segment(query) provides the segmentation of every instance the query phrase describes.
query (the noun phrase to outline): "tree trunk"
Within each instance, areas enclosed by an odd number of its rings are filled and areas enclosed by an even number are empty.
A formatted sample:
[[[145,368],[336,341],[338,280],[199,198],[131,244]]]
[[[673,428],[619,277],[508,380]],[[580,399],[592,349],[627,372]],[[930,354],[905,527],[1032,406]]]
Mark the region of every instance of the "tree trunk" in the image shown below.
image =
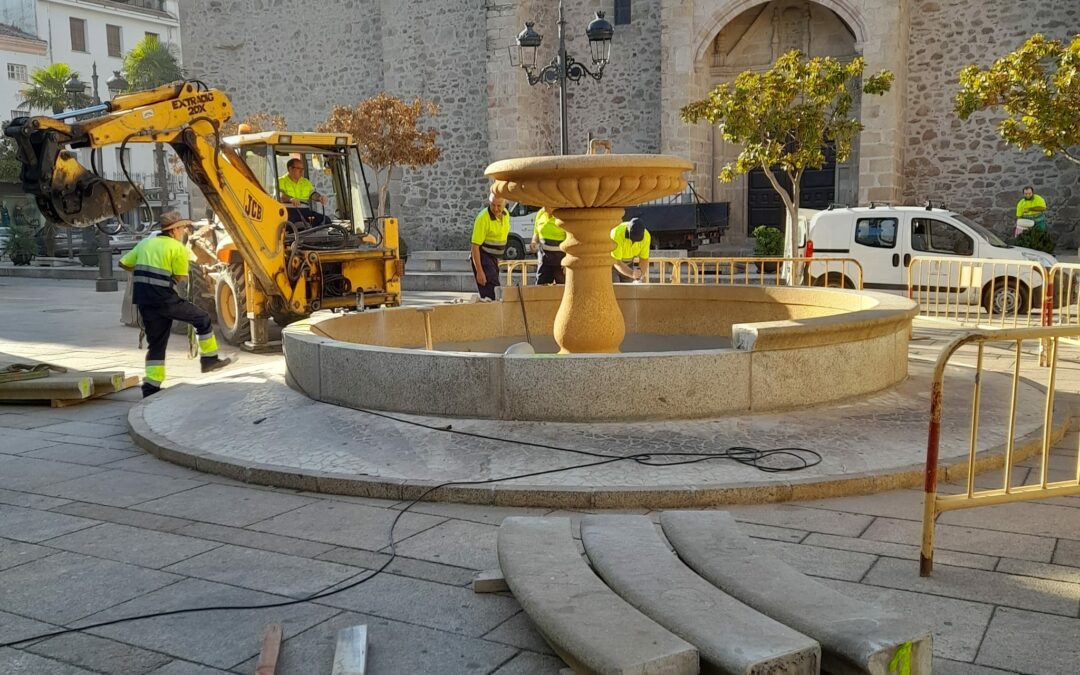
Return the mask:
[[[793,202],[791,195],[780,186],[771,168],[762,166],[763,170],[773,188],[779,195],[784,203],[785,209],[792,221],[797,227],[797,201]],[[785,225],[784,245],[783,252],[784,257],[793,257],[794,245],[793,231],[796,227],[789,227]],[[793,274],[792,265],[784,262],[782,275],[785,282],[789,285],[793,285]],[[793,187],[797,199],[798,189],[797,182]]]
[[[167,173],[165,151],[162,143],[155,143],[155,155],[157,174],[157,180],[160,192],[159,203],[159,215],[169,210],[169,191],[167,181]]]
[[[378,196],[377,217],[382,218],[386,216],[389,187],[389,182],[387,182],[378,186]]]

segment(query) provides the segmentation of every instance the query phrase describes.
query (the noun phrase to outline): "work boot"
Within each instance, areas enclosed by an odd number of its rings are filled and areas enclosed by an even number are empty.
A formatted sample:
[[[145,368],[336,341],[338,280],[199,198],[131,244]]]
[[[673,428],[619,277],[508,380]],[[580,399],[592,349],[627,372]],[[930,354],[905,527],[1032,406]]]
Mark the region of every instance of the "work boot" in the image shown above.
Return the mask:
[[[233,358],[223,358],[215,356],[216,357],[202,357],[200,364],[202,373],[208,373],[225,367],[233,362]]]
[[[151,385],[145,383],[141,385],[142,393],[144,399],[148,397],[161,391],[162,388]]]

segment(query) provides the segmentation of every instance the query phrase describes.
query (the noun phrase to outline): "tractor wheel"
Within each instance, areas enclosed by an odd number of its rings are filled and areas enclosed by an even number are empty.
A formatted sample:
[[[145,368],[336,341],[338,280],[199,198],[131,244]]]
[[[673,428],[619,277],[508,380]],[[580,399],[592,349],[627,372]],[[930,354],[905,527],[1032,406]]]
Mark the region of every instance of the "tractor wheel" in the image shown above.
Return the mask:
[[[215,286],[214,280],[203,267],[193,265],[190,271],[189,281],[193,284],[191,292],[191,302],[208,313],[212,319],[216,319]]]
[[[251,339],[251,327],[246,315],[246,292],[244,267],[242,263],[230,265],[218,275],[214,296],[218,326],[223,339],[231,345],[240,346]]]

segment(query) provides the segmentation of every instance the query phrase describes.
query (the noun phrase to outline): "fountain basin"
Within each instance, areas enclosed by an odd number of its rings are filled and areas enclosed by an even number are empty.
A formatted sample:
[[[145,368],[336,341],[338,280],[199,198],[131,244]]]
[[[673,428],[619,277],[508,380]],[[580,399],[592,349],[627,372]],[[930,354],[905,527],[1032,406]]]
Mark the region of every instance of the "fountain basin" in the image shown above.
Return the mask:
[[[818,405],[886,389],[907,377],[907,345],[917,305],[906,298],[873,292],[818,288],[635,285],[619,285],[614,291],[631,339],[639,335],[646,350],[611,354],[506,354],[496,351],[440,351],[439,345],[497,345],[525,341],[525,321],[537,347],[551,338],[563,290],[559,286],[506,288],[501,302],[394,308],[356,314],[317,316],[291,325],[282,332],[290,383],[313,399],[349,407],[425,415],[564,422],[699,418]],[[718,348],[684,349],[687,340],[715,340]],[[675,350],[648,349],[669,335]],[[427,350],[428,326],[433,350]]]

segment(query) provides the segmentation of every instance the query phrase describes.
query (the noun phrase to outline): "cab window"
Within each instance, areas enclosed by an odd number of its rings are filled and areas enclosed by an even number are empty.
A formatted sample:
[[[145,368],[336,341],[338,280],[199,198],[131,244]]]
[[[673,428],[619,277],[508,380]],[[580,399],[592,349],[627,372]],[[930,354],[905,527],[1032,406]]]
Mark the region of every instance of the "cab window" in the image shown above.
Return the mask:
[[[896,218],[861,218],[856,221],[855,238],[856,243],[864,246],[890,249],[895,247],[898,222]]]
[[[952,225],[943,221],[927,218],[912,218],[912,250],[928,253],[971,256],[974,252],[974,242],[972,238]]]

